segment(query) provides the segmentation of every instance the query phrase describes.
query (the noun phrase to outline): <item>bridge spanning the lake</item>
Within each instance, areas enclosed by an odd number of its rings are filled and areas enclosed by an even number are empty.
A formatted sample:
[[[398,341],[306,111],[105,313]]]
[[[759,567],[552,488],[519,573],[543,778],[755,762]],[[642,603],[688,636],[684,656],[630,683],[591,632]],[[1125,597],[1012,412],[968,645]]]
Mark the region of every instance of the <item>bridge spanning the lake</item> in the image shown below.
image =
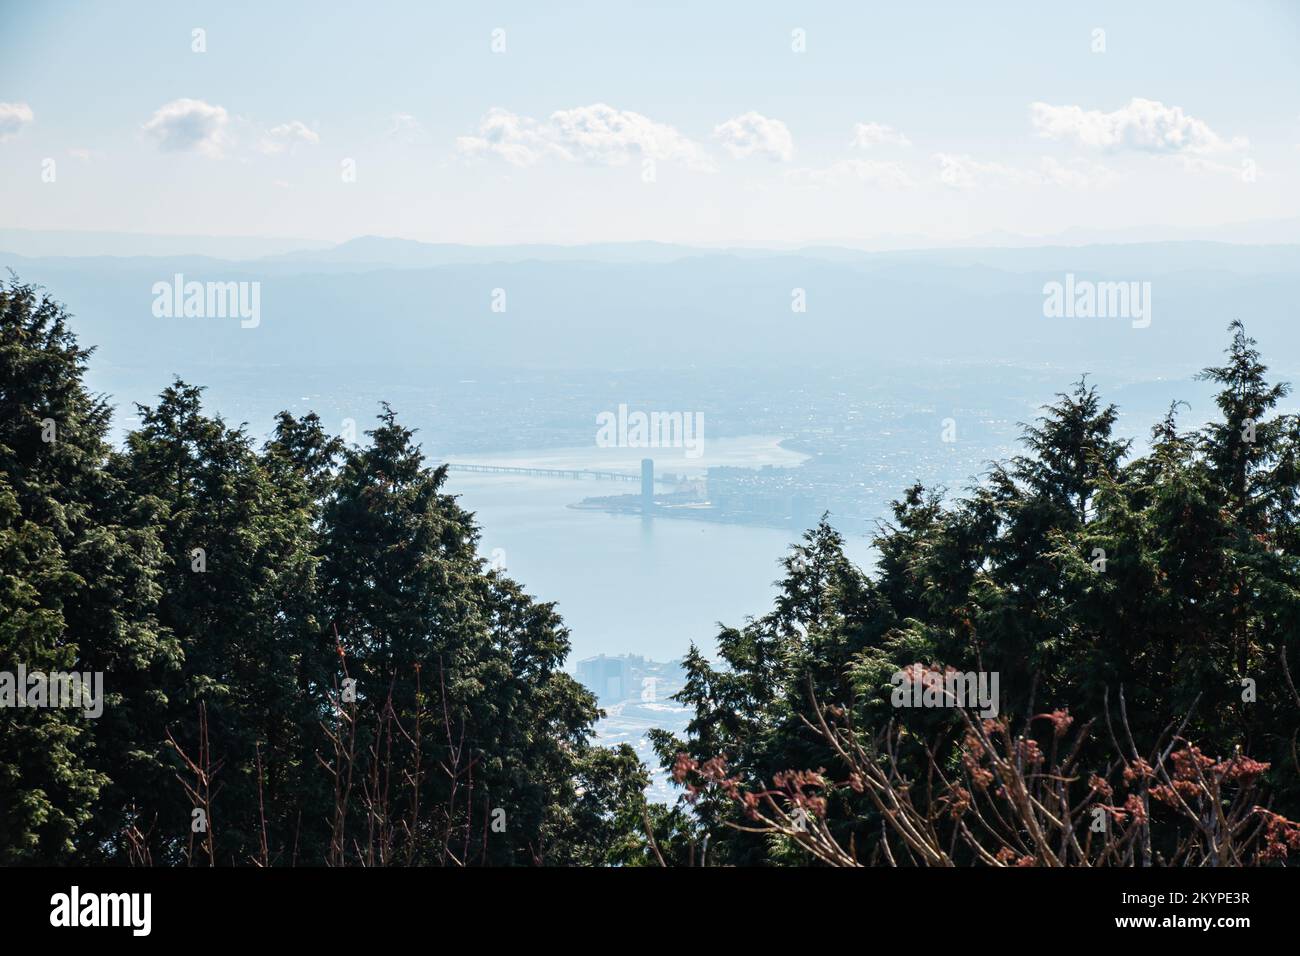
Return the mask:
[[[586,479],[640,483],[642,479],[642,475],[619,472],[588,469],[565,469],[504,466],[464,463],[444,463],[449,471],[454,471],[493,474],[507,474],[533,477],[581,480]]]

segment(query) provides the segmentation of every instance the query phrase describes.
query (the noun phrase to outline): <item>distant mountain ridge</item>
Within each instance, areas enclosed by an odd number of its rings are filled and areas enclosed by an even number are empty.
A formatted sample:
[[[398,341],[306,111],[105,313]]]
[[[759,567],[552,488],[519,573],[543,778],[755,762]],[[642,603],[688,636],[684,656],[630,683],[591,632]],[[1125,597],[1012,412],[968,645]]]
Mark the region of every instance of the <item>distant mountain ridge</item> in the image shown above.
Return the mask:
[[[71,231],[0,228],[0,249],[35,257],[74,257],[201,256],[230,259],[251,259],[293,251],[306,251],[332,248],[335,242],[297,238],[221,236],[188,236],[100,231]]]
[[[1208,242],[1241,245],[1300,245],[1300,216],[1225,224],[1212,227],[1138,226],[1115,229],[1072,227],[1052,235],[1029,235],[998,231],[962,238],[940,238],[918,234],[895,234],[864,238],[826,238],[795,242],[742,240],[728,242],[605,241],[578,243],[465,244],[368,235],[340,241],[279,237],[206,236],[0,228],[0,250],[31,257],[149,256],[180,257],[196,255],[234,260],[303,261],[370,266],[421,267],[467,262],[544,260],[667,261],[685,256],[726,252],[743,256],[801,253],[822,256],[893,253],[1194,242]]]
[[[522,259],[397,266],[364,261],[384,249],[417,259],[473,249],[367,239],[318,253],[236,261],[196,257],[36,258],[0,253],[0,266],[55,290],[76,316],[80,337],[99,346],[101,361],[182,372],[200,363],[271,367],[285,364],[435,367],[648,368],[806,364],[856,367],[898,359],[1086,363],[1125,361],[1149,367],[1203,362],[1205,350],[1239,317],[1278,359],[1300,355],[1300,246],[1191,242],[1069,247],[921,250],[904,252],[711,250],[638,243],[628,247],[513,247]],[[1044,286],[1069,276],[1089,282],[1150,282],[1154,318],[1149,328],[1133,328],[1126,319],[1049,319],[1044,316]],[[160,318],[152,313],[154,283],[172,283],[178,272],[187,281],[260,282],[261,320],[256,329],[222,318]],[[663,256],[651,261],[594,260],[593,252]],[[573,258],[538,258],[534,248]]]

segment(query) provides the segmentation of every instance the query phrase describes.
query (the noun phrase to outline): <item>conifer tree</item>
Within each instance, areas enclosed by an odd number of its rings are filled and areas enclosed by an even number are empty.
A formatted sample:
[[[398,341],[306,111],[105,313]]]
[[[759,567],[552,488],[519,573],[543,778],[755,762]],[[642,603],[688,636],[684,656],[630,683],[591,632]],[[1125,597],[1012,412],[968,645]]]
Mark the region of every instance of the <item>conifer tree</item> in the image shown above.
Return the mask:
[[[951,708],[898,708],[891,699],[892,681],[912,665],[999,674],[1001,713],[1023,722],[1041,754],[1055,747],[1055,729],[1074,722],[1094,728],[1080,740],[1076,754],[1086,767],[1122,766],[1176,728],[1209,754],[1249,754],[1265,764],[1277,811],[1296,817],[1300,799],[1293,740],[1300,729],[1300,697],[1291,674],[1300,608],[1300,566],[1293,548],[1297,491],[1294,418],[1267,415],[1289,391],[1268,383],[1252,339],[1234,322],[1227,363],[1204,374],[1223,387],[1217,399],[1222,418],[1198,432],[1180,432],[1174,403],[1142,456],[1129,459],[1130,443],[1114,434],[1119,414],[1082,379],[1024,430],[1024,453],[994,467],[966,496],[950,501],[918,485],[908,488],[874,542],[879,556],[873,578],[847,570],[809,574],[809,568],[840,568],[842,544],[822,528],[793,550],[772,612],[740,629],[725,628],[718,636],[720,667],[692,648],[682,700],[695,711],[683,740],[661,732],[654,737],[661,763],[685,781],[730,780],[690,794],[700,827],[718,839],[718,857],[736,863],[778,863],[812,858],[785,834],[747,832],[748,807],[729,787],[747,786],[752,796],[789,784],[789,771],[817,772],[818,779],[843,781],[850,769],[816,728],[821,718],[851,723],[865,740],[902,727],[888,756],[902,774],[924,781],[935,767],[961,775],[964,726]],[[817,788],[831,837],[863,859],[879,859],[884,819],[851,785]],[[1148,838],[1146,857],[1173,855],[1178,837],[1173,827]]]
[[[92,350],[77,345],[62,306],[33,287],[13,280],[0,287],[0,581],[0,671],[14,674],[20,664],[31,672],[70,671],[103,673],[103,714],[93,719],[81,708],[7,708],[0,712],[0,804],[7,808],[0,823],[0,858],[10,862],[56,862],[69,859],[83,846],[93,858],[97,845],[86,833],[108,838],[121,811],[107,771],[110,766],[129,776],[147,756],[147,725],[159,701],[138,694],[179,662],[178,647],[155,617],[161,558],[155,512],[107,470],[109,405],[85,390],[82,379]]]

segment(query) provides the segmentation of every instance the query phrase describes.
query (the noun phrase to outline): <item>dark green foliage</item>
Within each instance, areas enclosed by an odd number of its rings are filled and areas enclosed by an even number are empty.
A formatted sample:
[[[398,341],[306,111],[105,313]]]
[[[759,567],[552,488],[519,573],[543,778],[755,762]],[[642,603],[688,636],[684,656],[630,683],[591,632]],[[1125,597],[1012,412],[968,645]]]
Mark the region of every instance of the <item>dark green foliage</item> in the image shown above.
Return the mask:
[[[682,699],[696,711],[686,741],[659,734],[656,748],[666,769],[683,753],[699,762],[722,756],[731,774],[760,791],[781,771],[824,768],[830,780],[844,780],[847,770],[819,733],[802,722],[821,706],[839,706],[863,733],[879,733],[893,720],[905,728],[903,765],[924,779],[924,746],[934,747],[941,766],[955,762],[956,719],[950,709],[902,709],[891,706],[891,676],[913,663],[999,673],[1002,711],[1021,720],[1066,707],[1079,723],[1096,720],[1082,762],[1103,771],[1124,758],[1107,729],[1126,715],[1142,752],[1187,717],[1184,734],[1208,754],[1230,758],[1238,749],[1272,765],[1266,777],[1277,811],[1295,818],[1300,807],[1295,742],[1300,725],[1300,701],[1286,665],[1299,660],[1300,565],[1295,552],[1300,485],[1295,417],[1269,415],[1288,387],[1268,384],[1254,344],[1234,322],[1227,363],[1204,374],[1223,387],[1217,402],[1224,418],[1190,434],[1177,431],[1174,405],[1140,458],[1112,434],[1118,413],[1082,381],[1024,432],[1024,454],[992,469],[980,485],[952,503],[918,485],[907,490],[875,541],[880,559],[871,579],[846,564],[835,532],[824,522],[793,550],[774,610],[740,629],[719,634],[720,668],[692,651]],[[745,864],[809,859],[777,838],[747,834],[722,824],[747,824],[741,805],[715,787],[698,795],[698,817],[714,833],[717,860]],[[867,859],[879,841],[882,823],[867,798],[841,787],[828,789],[827,818],[838,842]],[[1043,751],[1053,746],[1049,721],[1036,722]],[[1155,850],[1169,852],[1176,835],[1171,827]]]
[[[97,852],[93,838],[105,833],[113,784],[104,770],[111,765],[131,773],[151,746],[143,727],[160,714],[156,682],[180,663],[179,646],[156,618],[163,558],[156,513],[105,467],[110,450],[104,440],[111,413],[105,401],[90,395],[81,384],[90,350],[78,347],[61,309],[30,286],[12,281],[0,290],[0,671],[111,670],[117,678],[107,689],[104,716],[94,722],[76,708],[5,710],[0,726],[0,857],[6,862],[56,862]]]
[[[0,710],[0,863],[700,865],[808,863],[808,856],[786,838],[746,832],[744,807],[718,787],[703,791],[690,809],[645,804],[646,772],[630,749],[591,746],[596,701],[562,670],[570,641],[559,615],[477,557],[478,530],[386,405],[363,447],[346,447],[313,416],[281,415],[265,446],[203,409],[201,388],[173,381],[117,450],[109,446],[110,406],[82,385],[90,351],[76,344],[61,306],[16,280],[0,287],[0,671],[90,671],[106,675],[102,717],[72,707]],[[1276,812],[1300,816],[1296,753],[1300,700],[1291,675],[1300,628],[1300,469],[1296,418],[1274,412],[1288,387],[1270,384],[1253,342],[1235,322],[1226,362],[1204,374],[1219,385],[1220,421],[1180,433],[1174,404],[1140,456],[1113,434],[1118,412],[1082,380],[1025,430],[1024,450],[955,502],[918,484],[906,490],[879,531],[874,574],[855,569],[826,519],[790,551],[772,611],[718,636],[719,665],[691,648],[682,699],[695,710],[684,739],[652,735],[664,768],[723,757],[727,773],[760,790],[785,770],[820,769],[842,781],[847,767],[806,720],[824,705],[866,732],[901,723],[900,762],[915,775],[929,746],[943,767],[959,763],[951,710],[893,708],[891,676],[912,662],[999,673],[1002,711],[1022,720],[1067,707],[1080,724],[1093,719],[1080,765],[1108,769],[1123,757],[1106,729],[1124,714],[1142,749],[1186,717],[1184,734],[1209,755],[1245,753],[1270,764],[1265,780]],[[868,859],[883,830],[873,803],[851,787],[828,787],[826,814],[834,840]],[[1048,721],[1035,722],[1043,750],[1054,745]],[[1157,855],[1177,836],[1152,827]]]
[[[475,524],[443,489],[444,471],[428,469],[411,434],[386,406],[365,448],[346,448],[312,416],[279,415],[274,436],[259,450],[245,432],[203,411],[200,389],[176,380],[147,408],[119,452],[106,443],[111,409],[81,385],[90,352],[77,346],[61,307],[26,285],[0,286],[0,671],[102,670],[107,704],[97,720],[72,707],[0,710],[0,862],[148,862],[160,864],[525,864],[638,862],[645,772],[632,753],[592,747],[595,700],[561,669],[570,645],[560,616],[477,558]]]

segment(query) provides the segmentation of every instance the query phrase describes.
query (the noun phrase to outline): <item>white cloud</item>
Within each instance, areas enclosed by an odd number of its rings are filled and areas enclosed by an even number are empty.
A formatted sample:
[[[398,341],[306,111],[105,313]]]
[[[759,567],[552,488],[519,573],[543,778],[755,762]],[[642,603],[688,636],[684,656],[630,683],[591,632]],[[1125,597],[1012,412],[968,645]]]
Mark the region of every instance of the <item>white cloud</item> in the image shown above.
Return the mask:
[[[1108,186],[1120,177],[1113,169],[1098,165],[1091,165],[1077,160],[1065,165],[1051,157],[1045,157],[1040,164],[1041,176],[1044,183],[1075,189],[1090,189]]]
[[[390,125],[385,135],[391,138],[407,144],[418,144],[427,143],[429,139],[428,135],[421,123],[412,114],[402,113],[395,113],[389,118]]]
[[[494,107],[481,119],[477,136],[467,136],[456,138],[456,149],[464,155],[495,154],[513,165],[523,167],[533,165],[545,156],[573,160],[575,156],[554,142],[554,132],[531,118],[523,117],[501,108]]]
[[[712,164],[699,146],[668,125],[657,123],[635,112],[617,110],[602,103],[552,113],[550,123],[557,130],[561,142],[588,160],[613,165],[621,165],[634,153],[695,168],[711,168]]]
[[[1252,181],[1257,174],[1257,170],[1253,161],[1249,159],[1243,159],[1239,165],[1219,162],[1199,156],[1191,156],[1181,155],[1177,157],[1178,164],[1187,172],[1192,173],[1225,175],[1238,178],[1246,182]]]
[[[853,138],[851,144],[852,148],[867,149],[877,145],[892,145],[908,147],[912,145],[911,141],[902,133],[887,125],[872,122],[855,124]]]
[[[854,159],[845,159],[821,169],[804,168],[787,171],[786,178],[795,184],[818,187],[838,187],[856,183],[862,183],[889,189],[900,189],[912,187],[916,183],[900,163]]]
[[[718,125],[714,130],[714,138],[720,141],[734,158],[746,158],[757,153],[775,161],[789,162],[793,153],[793,141],[789,130],[783,122],[765,117],[753,110]]]
[[[968,155],[937,153],[933,156],[939,165],[939,181],[945,185],[958,189],[967,189],[1006,186],[1057,186],[1074,189],[1088,189],[1106,186],[1118,178],[1118,174],[1106,167],[1079,161],[1064,164],[1051,157],[1043,157],[1037,169],[1017,168],[994,162],[981,162]]]
[[[227,144],[228,113],[223,107],[212,105],[200,100],[182,98],[170,102],[160,107],[143,127],[144,132],[164,151],[197,151],[212,157],[219,157]]]
[[[300,121],[294,120],[287,123],[278,125],[268,130],[258,147],[261,152],[269,154],[276,154],[292,149],[299,144],[315,146],[319,144],[320,139],[317,133]]]
[[[1083,109],[1077,105],[1055,106],[1041,102],[1031,103],[1031,121],[1040,135],[1052,139],[1071,141],[1090,148],[1119,150],[1124,149],[1155,153],[1199,154],[1246,148],[1248,142],[1243,138],[1224,139],[1203,121],[1187,115],[1180,107],[1169,107],[1156,101],[1134,97],[1127,106],[1109,113]]]
[[[1028,177],[1021,171],[998,163],[980,162],[967,155],[938,153],[933,156],[940,166],[939,181],[952,188],[965,189],[994,184],[1014,184],[1026,182]]]
[[[496,155],[513,165],[524,167],[533,165],[545,158],[612,166],[623,165],[634,157],[673,162],[698,170],[711,170],[713,165],[701,147],[670,126],[655,122],[638,113],[616,109],[604,103],[553,112],[546,120],[540,121],[499,108],[492,108],[482,119],[476,136],[457,137],[457,151],[467,156]]]
[[[34,113],[27,103],[18,103],[0,102],[0,141],[16,135],[25,127],[34,123]]]

